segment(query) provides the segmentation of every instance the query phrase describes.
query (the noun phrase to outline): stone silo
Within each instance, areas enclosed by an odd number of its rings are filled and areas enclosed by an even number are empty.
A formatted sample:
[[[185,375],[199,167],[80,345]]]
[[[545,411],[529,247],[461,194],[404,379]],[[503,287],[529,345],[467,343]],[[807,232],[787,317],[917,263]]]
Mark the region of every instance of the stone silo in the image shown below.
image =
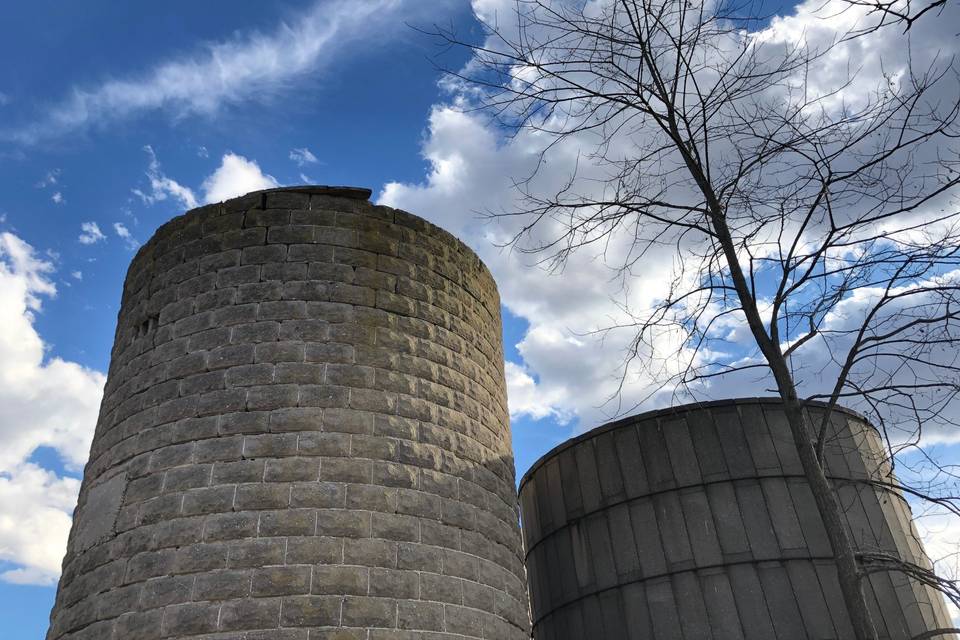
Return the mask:
[[[535,639],[540,640],[606,639],[829,639],[853,637],[839,588],[831,548],[802,469],[781,404],[771,399],[748,399],[686,406],[639,415],[602,426],[554,449],[535,464],[521,482],[521,502]],[[863,550],[881,550],[929,567],[912,525],[910,509],[898,490],[877,488],[866,481],[882,468],[883,448],[874,428],[854,412],[839,409],[833,414],[826,452],[828,473],[835,486],[856,545]],[[934,629],[953,627],[940,594],[897,573],[873,573],[864,585],[879,637],[904,640]],[[822,408],[811,406],[812,418],[822,417]]]
[[[369,203],[366,189],[300,187],[260,192],[194,210],[163,225],[134,258],[125,282],[108,379],[47,639],[146,640],[157,638],[231,638],[284,640],[430,638],[525,638],[529,625],[504,381],[498,292],[488,271],[473,252],[446,232],[408,213]]]

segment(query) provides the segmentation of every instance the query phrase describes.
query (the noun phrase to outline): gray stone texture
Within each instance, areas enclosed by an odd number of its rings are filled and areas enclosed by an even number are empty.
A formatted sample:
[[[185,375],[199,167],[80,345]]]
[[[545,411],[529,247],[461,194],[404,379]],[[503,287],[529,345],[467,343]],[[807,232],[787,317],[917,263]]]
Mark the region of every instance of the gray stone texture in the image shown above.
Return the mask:
[[[675,638],[679,640],[734,639],[850,638],[853,632],[841,597],[831,548],[800,464],[781,404],[773,399],[746,399],[685,406],[643,414],[605,425],[561,445],[539,460],[521,481],[520,497],[535,639],[546,640]],[[922,566],[930,566],[912,524],[910,509],[899,490],[870,485],[869,478],[889,480],[883,445],[875,429],[856,413],[838,409],[833,416],[826,449],[827,467],[857,547],[886,552]],[[953,627],[940,594],[897,572],[872,573],[863,585],[880,638],[904,640],[934,629]],[[810,418],[822,418],[822,408],[811,405]]]
[[[166,638],[306,640],[494,638],[508,640],[528,637],[529,621],[504,381],[499,300],[493,279],[475,254],[450,234],[410,214],[368,202],[369,190],[302,187],[261,192],[193,210],[163,225],[135,256],[127,275],[106,388],[47,637],[51,640],[144,640]]]

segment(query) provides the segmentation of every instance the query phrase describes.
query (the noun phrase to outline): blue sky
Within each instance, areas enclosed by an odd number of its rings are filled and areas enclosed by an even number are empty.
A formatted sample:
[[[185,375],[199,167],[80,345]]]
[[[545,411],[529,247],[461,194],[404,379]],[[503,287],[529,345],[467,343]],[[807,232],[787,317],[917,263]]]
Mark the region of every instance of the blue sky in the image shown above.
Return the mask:
[[[465,34],[477,31],[467,2],[437,2],[430,10],[409,8],[401,3],[381,3],[389,18],[377,25],[350,24],[299,68],[272,80],[248,76],[201,107],[168,95],[142,106],[97,102],[96,95],[112,82],[132,83],[131,92],[151,93],[157,69],[169,64],[207,65],[216,46],[253,47],[259,38],[282,50],[299,36],[287,32],[310,20],[320,29],[349,9],[335,3],[304,1],[240,3],[226,1],[143,3],[64,3],[45,1],[5,6],[5,24],[14,26],[0,43],[0,57],[18,62],[0,67],[0,228],[32,247],[36,260],[50,264],[47,276],[56,289],[31,316],[32,328],[43,342],[45,362],[58,358],[98,373],[107,370],[123,276],[138,242],[149,238],[155,228],[187,207],[173,195],[151,202],[150,161],[155,158],[163,175],[197,192],[228,154],[242,157],[281,184],[314,183],[368,186],[378,193],[388,182],[419,183],[430,168],[421,151],[432,106],[445,100],[436,63],[456,68],[467,60],[465,51],[446,52],[403,22],[428,27],[433,21],[454,24]],[[0,580],[0,617],[9,640],[43,638],[55,588],[48,574],[37,585]],[[519,415],[514,423],[519,472],[568,435],[574,425]],[[54,443],[37,446],[10,466],[34,465],[67,479],[80,477],[79,451],[72,460]],[[523,362],[516,348],[528,325],[520,316],[504,313],[507,358]],[[0,540],[0,573],[24,566],[15,547],[3,556],[4,542]],[[77,108],[79,94],[89,97],[86,118],[63,114]],[[93,222],[99,231],[88,244],[81,242],[82,224]],[[0,517],[14,518],[12,500],[0,497]],[[130,237],[119,237],[114,225],[123,225]],[[17,470],[0,476],[9,481]]]
[[[469,62],[466,50],[447,50],[410,26],[441,24],[472,40],[482,37],[472,10],[489,20],[505,15],[513,0],[346,0],[107,2],[68,3],[40,0],[3,7],[5,31],[0,47],[0,141],[0,445],[0,621],[4,640],[31,640],[44,637],[63,548],[109,360],[122,281],[135,249],[163,222],[196,204],[268,186],[306,183],[366,186],[377,200],[422,215],[466,240],[492,268],[503,299],[505,353],[518,478],[540,455],[579,430],[598,425],[627,407],[653,408],[674,400],[669,389],[658,395],[649,371],[628,370],[622,405],[609,401],[620,380],[619,357],[631,335],[613,332],[600,341],[589,332],[622,318],[621,302],[648,306],[669,276],[671,260],[650,261],[626,289],[597,255],[583,251],[560,276],[548,274],[528,257],[496,247],[509,232],[479,215],[516,204],[511,177],[527,174],[538,160],[535,138],[505,138],[483,114],[464,110],[465,88],[443,81],[438,66],[456,69]],[[562,181],[578,159],[575,139],[559,149],[539,177],[548,185]],[[758,379],[753,386],[705,388],[706,397],[761,394],[768,385]],[[807,25],[800,16],[782,23],[784,33],[801,33]],[[833,25],[820,22],[808,37],[830,37]],[[944,20],[916,27],[943,30]],[[732,343],[744,338],[730,325]]]

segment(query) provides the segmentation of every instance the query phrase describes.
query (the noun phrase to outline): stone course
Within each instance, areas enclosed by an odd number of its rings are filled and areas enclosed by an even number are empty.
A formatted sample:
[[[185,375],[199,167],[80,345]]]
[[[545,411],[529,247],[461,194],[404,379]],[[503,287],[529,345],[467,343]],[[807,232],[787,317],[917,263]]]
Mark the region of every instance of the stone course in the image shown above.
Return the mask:
[[[406,212],[369,203],[364,189],[302,187],[264,191],[196,209],[163,225],[134,258],[126,278],[107,383],[51,621],[48,640],[147,640],[170,638],[305,640],[430,640],[480,638],[511,640],[528,637],[529,623],[504,380],[498,293],[489,272],[472,251],[446,232]]]

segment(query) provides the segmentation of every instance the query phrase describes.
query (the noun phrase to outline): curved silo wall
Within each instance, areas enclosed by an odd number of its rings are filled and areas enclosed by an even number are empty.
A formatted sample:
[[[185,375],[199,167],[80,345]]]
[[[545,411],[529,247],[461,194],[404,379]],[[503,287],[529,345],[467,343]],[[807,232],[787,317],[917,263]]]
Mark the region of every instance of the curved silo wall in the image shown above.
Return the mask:
[[[839,588],[831,548],[801,466],[781,404],[769,399],[748,399],[686,406],[639,415],[597,428],[558,447],[536,463],[521,482],[521,506],[531,598],[534,637],[538,640],[647,638],[695,640],[729,638],[784,639],[853,637]],[[834,411],[826,448],[827,467],[858,549],[883,550],[920,565],[929,566],[912,525],[910,509],[900,493],[868,483],[885,471],[883,446],[875,430],[860,415],[844,410]],[[953,627],[940,594],[896,572],[872,573],[865,582],[866,597],[881,638],[908,639],[932,629]],[[822,417],[822,408],[811,406],[811,419]]]
[[[365,189],[304,187],[266,191],[196,209],[163,225],[132,261],[125,284],[107,384],[47,637],[51,640],[186,638],[302,639],[447,638],[523,638],[529,626],[505,391],[498,292],[488,271],[472,251],[446,232],[410,214],[370,203]]]

